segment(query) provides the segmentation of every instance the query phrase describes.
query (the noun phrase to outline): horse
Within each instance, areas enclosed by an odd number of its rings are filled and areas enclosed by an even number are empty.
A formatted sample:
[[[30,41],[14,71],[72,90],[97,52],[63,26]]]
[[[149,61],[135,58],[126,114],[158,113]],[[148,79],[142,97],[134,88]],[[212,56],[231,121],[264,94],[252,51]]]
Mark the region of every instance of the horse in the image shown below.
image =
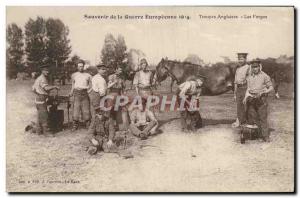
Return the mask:
[[[232,90],[234,79],[234,73],[231,66],[227,64],[221,63],[216,63],[210,67],[198,65],[187,62],[181,62],[177,61],[169,60],[162,58],[156,68],[156,74],[158,83],[164,81],[167,77],[171,77],[172,81],[171,86],[171,93],[172,91],[172,86],[175,81],[178,84],[185,82],[188,78],[199,75],[204,76],[205,78],[202,89],[202,95],[210,96],[219,95],[227,92]]]

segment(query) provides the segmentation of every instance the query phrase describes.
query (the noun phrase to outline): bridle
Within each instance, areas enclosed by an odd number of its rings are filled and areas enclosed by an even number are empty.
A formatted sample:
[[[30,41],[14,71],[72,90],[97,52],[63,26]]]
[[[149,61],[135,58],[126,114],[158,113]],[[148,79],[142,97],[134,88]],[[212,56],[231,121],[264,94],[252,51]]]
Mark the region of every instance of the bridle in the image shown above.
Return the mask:
[[[171,73],[169,68],[164,65],[166,64],[162,64],[162,66],[165,70],[166,68],[167,74],[167,76],[169,76],[174,80],[178,82],[179,82],[177,78],[174,74]]]

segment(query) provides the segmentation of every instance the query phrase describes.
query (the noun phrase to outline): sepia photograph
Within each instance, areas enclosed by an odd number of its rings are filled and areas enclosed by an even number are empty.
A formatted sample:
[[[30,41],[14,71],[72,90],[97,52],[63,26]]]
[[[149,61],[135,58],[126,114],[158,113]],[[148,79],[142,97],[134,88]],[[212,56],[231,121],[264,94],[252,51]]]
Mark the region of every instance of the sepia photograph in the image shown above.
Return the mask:
[[[289,6],[116,6],[6,6],[6,191],[11,193],[20,192],[143,192],[252,193],[295,193],[295,78],[295,7]]]

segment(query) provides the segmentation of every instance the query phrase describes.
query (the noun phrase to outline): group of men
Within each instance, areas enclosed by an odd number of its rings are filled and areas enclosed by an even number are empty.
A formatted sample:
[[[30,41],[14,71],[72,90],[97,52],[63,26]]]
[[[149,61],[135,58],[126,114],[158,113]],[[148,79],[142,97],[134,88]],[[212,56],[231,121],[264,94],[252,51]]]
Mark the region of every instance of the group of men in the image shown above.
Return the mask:
[[[234,98],[237,104],[237,118],[236,122],[231,125],[234,127],[238,127],[244,125],[249,128],[259,128],[261,135],[262,139],[266,142],[270,141],[270,136],[269,132],[267,119],[268,111],[268,103],[267,98],[269,93],[273,90],[273,86],[270,77],[265,73],[261,70],[263,66],[258,58],[250,62],[250,64],[247,63],[247,53],[238,53],[238,63],[239,65],[235,72],[234,89]]]
[[[72,74],[71,81],[71,89],[69,96],[73,98],[73,122],[72,131],[76,131],[79,127],[81,118],[87,130],[91,145],[88,151],[91,155],[100,150],[104,150],[104,148],[110,148],[114,146],[114,140],[116,129],[118,131],[117,116],[123,109],[119,109],[115,110],[113,107],[111,111],[104,111],[100,104],[101,99],[107,95],[111,95],[113,99],[124,93],[125,87],[125,81],[121,76],[122,72],[122,68],[117,68],[113,74],[109,75],[107,79],[107,67],[103,64],[97,65],[97,74],[93,76],[84,71],[84,61],[80,61],[77,65],[78,71]],[[136,89],[136,94],[141,96],[142,100],[142,108],[138,108],[134,109],[129,113],[131,122],[127,127],[132,133],[134,135],[142,139],[147,139],[148,136],[157,133],[158,122],[153,112],[146,108],[146,98],[150,95],[152,95],[151,84],[151,76],[152,74],[148,67],[147,59],[142,59],[140,62],[141,70],[136,72],[133,83]],[[60,88],[57,86],[51,86],[48,81],[49,69],[47,66],[41,66],[41,75],[36,79],[32,88],[36,96],[35,102],[38,114],[37,125],[37,134],[51,134],[48,124],[48,109],[47,101],[51,90]],[[111,101],[114,103],[115,99]]]
[[[98,151],[113,147],[116,130],[118,130],[117,117],[124,109],[113,109],[109,111],[104,111],[100,104],[101,99],[106,95],[110,95],[114,98],[123,94],[125,89],[125,82],[122,76],[122,68],[117,68],[114,73],[108,76],[107,71],[107,67],[103,64],[97,65],[97,74],[93,76],[84,71],[84,60],[77,63],[78,71],[72,74],[72,84],[69,96],[73,98],[73,122],[72,131],[76,131],[79,128],[80,118],[88,131],[88,136],[91,144],[88,151],[90,154],[94,154]],[[243,125],[260,128],[263,141],[270,141],[267,120],[267,96],[269,92],[273,90],[272,83],[269,76],[261,70],[262,66],[258,59],[247,64],[247,53],[238,53],[238,61],[239,65],[236,70],[234,82],[234,97],[237,103],[237,121],[231,125],[237,127]],[[136,72],[133,82],[136,94],[142,98],[142,108],[136,108],[129,112],[125,109],[128,114],[131,122],[125,123],[128,130],[134,135],[142,139],[147,139],[148,136],[161,132],[158,128],[158,121],[152,110],[146,107],[147,97],[153,94],[152,91],[151,79],[152,73],[145,58],[140,61],[140,70]],[[36,96],[35,101],[38,114],[37,129],[38,134],[46,134],[50,133],[48,125],[48,112],[47,101],[51,90],[59,90],[58,86],[49,85],[48,80],[49,70],[47,66],[43,66],[41,74],[36,80],[32,88]],[[196,76],[179,85],[177,94],[179,98],[185,98],[188,106],[191,101],[189,99],[194,95],[198,101],[201,94],[201,89],[206,77],[202,76]],[[187,125],[186,120],[188,111],[186,110],[180,113],[181,119],[182,130],[187,130]],[[194,109],[194,113],[200,111]],[[199,113],[198,122],[201,118]],[[113,98],[112,103],[116,102]],[[202,120],[200,124],[202,127]]]

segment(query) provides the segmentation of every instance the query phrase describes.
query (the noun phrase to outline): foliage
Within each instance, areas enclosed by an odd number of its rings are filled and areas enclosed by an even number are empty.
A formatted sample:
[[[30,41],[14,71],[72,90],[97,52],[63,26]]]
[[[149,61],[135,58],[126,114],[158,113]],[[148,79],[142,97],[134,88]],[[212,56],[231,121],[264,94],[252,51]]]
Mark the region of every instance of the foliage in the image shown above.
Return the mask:
[[[18,72],[22,72],[24,70],[23,61],[24,52],[23,47],[24,46],[23,35],[22,29],[19,27],[14,23],[11,24],[7,26],[7,44],[6,57],[7,63],[6,61],[7,72],[7,76],[10,78],[16,78]]]

